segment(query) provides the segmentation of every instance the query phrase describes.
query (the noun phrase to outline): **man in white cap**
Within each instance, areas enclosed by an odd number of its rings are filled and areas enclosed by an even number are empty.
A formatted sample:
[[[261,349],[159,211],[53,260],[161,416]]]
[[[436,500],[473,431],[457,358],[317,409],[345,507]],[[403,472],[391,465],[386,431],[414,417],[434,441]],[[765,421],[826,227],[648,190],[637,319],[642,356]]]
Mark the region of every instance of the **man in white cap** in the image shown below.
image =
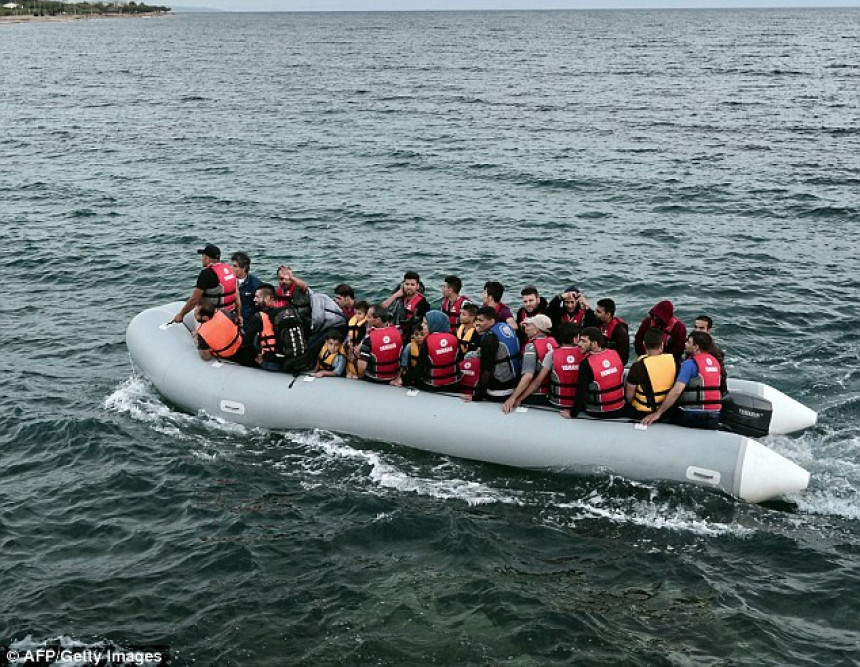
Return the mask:
[[[533,394],[527,391],[534,377],[540,369],[543,361],[547,353],[558,346],[557,342],[550,334],[552,327],[552,321],[547,315],[539,314],[523,319],[523,328],[528,340],[524,348],[522,359],[522,375],[514,392],[504,403],[502,409],[504,413],[509,413],[525,401],[531,404],[546,405],[549,386],[548,380],[535,389]]]

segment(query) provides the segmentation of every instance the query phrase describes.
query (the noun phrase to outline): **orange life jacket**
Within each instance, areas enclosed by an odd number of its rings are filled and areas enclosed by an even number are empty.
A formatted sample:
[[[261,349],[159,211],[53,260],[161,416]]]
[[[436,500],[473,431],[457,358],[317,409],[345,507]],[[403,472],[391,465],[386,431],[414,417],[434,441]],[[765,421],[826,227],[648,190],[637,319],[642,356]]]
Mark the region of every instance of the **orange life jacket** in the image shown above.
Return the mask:
[[[217,310],[212,318],[200,324],[197,330],[198,334],[208,344],[211,354],[218,358],[226,359],[235,355],[239,350],[242,343],[241,332],[238,326],[225,314],[221,310]]]

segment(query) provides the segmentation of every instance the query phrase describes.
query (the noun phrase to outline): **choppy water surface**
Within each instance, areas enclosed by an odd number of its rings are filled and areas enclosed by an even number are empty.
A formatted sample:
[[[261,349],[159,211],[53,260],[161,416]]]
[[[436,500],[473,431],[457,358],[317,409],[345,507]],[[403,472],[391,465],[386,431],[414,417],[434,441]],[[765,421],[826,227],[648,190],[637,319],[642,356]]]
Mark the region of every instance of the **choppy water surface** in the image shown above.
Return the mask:
[[[415,663],[856,664],[860,630],[860,485],[858,409],[858,223],[860,219],[860,66],[857,61],[860,11],[810,10],[181,16],[159,19],[0,26],[0,159],[0,240],[4,246],[0,442],[0,641],[17,647],[170,645],[176,664],[386,664]],[[594,298],[613,296],[627,321],[638,321],[656,300],[669,296],[685,320],[710,312],[734,375],[765,380],[820,411],[820,425],[798,436],[773,438],[769,445],[812,471],[811,488],[778,506],[752,506],[686,486],[554,477],[445,458],[325,432],[268,432],[177,412],[131,370],[122,335],[136,311],[189,294],[197,269],[196,247],[207,241],[249,252],[263,277],[287,260],[319,290],[346,279],[374,299],[415,267],[434,291],[444,275],[457,271],[472,294],[493,277],[517,290],[532,282],[549,294],[573,282]]]

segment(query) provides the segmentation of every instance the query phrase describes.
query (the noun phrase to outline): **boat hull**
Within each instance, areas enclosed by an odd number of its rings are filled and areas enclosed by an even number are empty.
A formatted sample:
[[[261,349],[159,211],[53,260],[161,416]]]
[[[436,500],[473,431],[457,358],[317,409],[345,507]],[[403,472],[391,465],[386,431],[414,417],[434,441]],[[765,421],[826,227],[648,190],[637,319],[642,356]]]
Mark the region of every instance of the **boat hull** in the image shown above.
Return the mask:
[[[608,421],[585,418],[564,421],[555,410],[526,408],[504,416],[498,404],[466,402],[457,397],[336,378],[293,377],[200,358],[185,325],[165,325],[181,307],[180,302],[146,310],[134,318],[127,329],[127,344],[134,363],[169,401],[189,412],[203,411],[231,422],[272,429],[324,429],[368,439],[395,443],[439,454],[529,469],[584,475],[612,473],[636,480],[673,480],[713,488],[755,503],[805,489],[809,479],[807,471],[748,437],[725,432],[693,430],[660,423],[643,430],[630,421]]]

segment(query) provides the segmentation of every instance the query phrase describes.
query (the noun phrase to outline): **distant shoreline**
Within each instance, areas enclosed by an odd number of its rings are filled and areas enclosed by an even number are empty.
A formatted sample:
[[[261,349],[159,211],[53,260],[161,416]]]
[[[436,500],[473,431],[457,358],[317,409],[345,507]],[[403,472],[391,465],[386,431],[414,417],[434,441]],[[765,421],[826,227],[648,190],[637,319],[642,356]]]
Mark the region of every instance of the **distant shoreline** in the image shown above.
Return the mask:
[[[79,20],[120,18],[120,19],[143,18],[161,17],[174,14],[172,12],[148,12],[144,13],[106,14],[70,14],[51,16],[19,15],[13,16],[0,16],[0,24],[24,23],[37,22],[63,22]]]

